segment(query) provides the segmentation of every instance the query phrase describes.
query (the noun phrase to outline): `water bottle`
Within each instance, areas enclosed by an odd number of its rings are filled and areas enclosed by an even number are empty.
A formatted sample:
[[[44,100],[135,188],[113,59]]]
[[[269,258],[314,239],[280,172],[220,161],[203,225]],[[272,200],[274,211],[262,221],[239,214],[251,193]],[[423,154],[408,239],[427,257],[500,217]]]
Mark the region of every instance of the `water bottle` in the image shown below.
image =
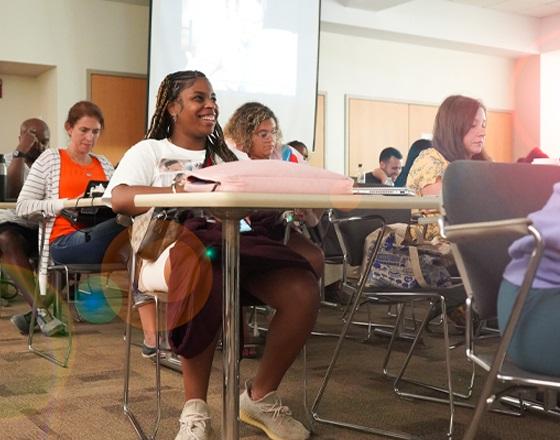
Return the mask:
[[[358,165],[358,172],[357,179],[357,183],[362,183],[362,184],[366,182],[366,177],[364,172],[363,171],[362,165],[360,162]]]
[[[3,154],[0,154],[0,201],[4,202],[5,200],[6,202],[7,194],[7,167],[5,159]]]

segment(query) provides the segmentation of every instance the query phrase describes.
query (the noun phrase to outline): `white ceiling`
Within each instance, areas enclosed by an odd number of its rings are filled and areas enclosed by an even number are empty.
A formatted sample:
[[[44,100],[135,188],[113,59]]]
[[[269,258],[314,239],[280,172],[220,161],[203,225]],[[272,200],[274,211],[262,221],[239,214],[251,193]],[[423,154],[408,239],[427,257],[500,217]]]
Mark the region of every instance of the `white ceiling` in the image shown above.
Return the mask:
[[[548,17],[553,15],[560,14],[560,0],[449,0],[449,1],[501,11],[540,18]]]
[[[503,12],[512,13],[540,18],[560,14],[560,0],[446,0],[451,2],[464,4],[472,6],[486,8]],[[416,0],[336,0],[342,5],[354,8],[373,10],[377,11],[396,6],[400,4]],[[149,0],[107,0],[146,6],[149,6]]]
[[[149,6],[149,0],[105,0],[108,1],[112,1],[126,3],[144,6]]]
[[[446,0],[454,3],[458,3],[478,7],[539,18],[560,14],[560,0]],[[384,9],[392,7],[415,0],[336,0],[341,4],[348,7],[378,11]]]

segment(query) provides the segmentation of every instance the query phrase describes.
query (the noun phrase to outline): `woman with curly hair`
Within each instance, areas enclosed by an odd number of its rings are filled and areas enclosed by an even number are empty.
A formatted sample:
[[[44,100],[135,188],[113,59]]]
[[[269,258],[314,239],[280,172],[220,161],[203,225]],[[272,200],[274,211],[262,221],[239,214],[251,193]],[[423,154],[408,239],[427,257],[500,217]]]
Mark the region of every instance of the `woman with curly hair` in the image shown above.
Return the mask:
[[[227,141],[231,143],[238,149],[248,154],[251,159],[280,159],[298,163],[304,161],[300,153],[292,147],[288,145],[282,145],[282,135],[277,117],[269,107],[257,102],[249,102],[244,104],[236,110],[227,123],[224,128],[224,135]]]

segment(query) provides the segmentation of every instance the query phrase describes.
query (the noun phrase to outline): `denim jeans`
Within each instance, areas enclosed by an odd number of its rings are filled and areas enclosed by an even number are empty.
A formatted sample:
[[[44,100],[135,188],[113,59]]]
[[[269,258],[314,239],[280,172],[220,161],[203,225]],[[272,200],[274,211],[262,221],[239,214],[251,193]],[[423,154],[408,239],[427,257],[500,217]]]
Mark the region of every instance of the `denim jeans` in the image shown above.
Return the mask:
[[[508,350],[508,354],[512,361],[521,367],[532,372],[557,376],[560,372],[560,322],[558,315],[560,308],[560,288],[541,289],[532,288],[529,293]],[[498,319],[500,331],[503,332],[509,318],[519,287],[503,279],[500,289],[498,300]]]
[[[52,258],[55,263],[94,264],[100,264],[103,260],[107,249],[113,240],[125,227],[117,223],[115,219],[109,219],[92,227],[83,229],[60,237],[50,244],[50,253]]]

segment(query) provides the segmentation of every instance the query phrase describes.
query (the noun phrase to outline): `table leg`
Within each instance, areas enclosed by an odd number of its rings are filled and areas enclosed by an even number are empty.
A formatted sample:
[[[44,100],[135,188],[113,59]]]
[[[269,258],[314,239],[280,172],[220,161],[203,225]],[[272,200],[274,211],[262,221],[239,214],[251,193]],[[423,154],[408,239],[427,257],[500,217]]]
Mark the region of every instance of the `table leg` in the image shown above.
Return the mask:
[[[227,218],[223,220],[223,236],[223,404],[222,427],[222,438],[226,440],[237,440],[239,436],[239,346],[240,323],[239,310],[239,219]]]

